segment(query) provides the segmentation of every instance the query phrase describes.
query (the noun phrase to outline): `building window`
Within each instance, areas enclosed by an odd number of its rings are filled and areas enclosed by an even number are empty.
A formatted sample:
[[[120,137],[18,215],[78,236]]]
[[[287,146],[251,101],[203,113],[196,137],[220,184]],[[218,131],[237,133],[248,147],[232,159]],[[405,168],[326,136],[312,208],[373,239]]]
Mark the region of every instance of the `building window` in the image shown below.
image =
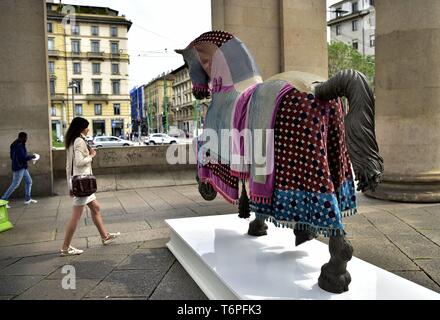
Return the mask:
[[[92,74],[95,75],[101,74],[101,64],[99,63],[92,63]]]
[[[352,12],[354,13],[358,11],[359,10],[358,6],[358,2],[356,1],[354,2],[352,2]]]
[[[77,24],[72,24],[71,27],[71,31],[73,35],[80,35],[80,26]]]
[[[119,95],[120,93],[120,81],[118,80],[113,80],[112,83],[112,93],[115,95]]]
[[[49,74],[51,75],[55,74],[55,62],[53,61],[49,61],[48,64]]]
[[[358,29],[358,20],[354,20],[353,22],[352,20],[352,31],[357,31]]]
[[[341,33],[341,25],[336,25],[336,34],[337,36],[341,35],[342,31]]]
[[[99,53],[100,51],[100,42],[98,41],[91,41],[91,52],[95,53]]]
[[[75,104],[75,116],[82,116],[83,114],[83,108],[82,104]]]
[[[124,134],[124,121],[122,120],[113,120],[111,121],[112,131],[112,135],[118,137],[123,136]]]
[[[48,33],[52,33],[53,31],[53,23],[49,22],[47,24],[47,31]]]
[[[114,111],[114,115],[120,115],[121,109],[121,108],[120,104],[115,104],[113,105]]]
[[[119,43],[117,42],[111,42],[111,53],[114,54],[118,54],[119,52]]]
[[[91,35],[94,36],[99,36],[99,27],[97,26],[91,26]]]
[[[370,6],[374,6],[374,0],[370,0]]]
[[[370,47],[375,47],[375,35],[370,35]]]
[[[112,26],[111,25],[110,30],[111,37],[117,37],[118,35],[118,28],[116,26]]]
[[[95,104],[94,107],[95,115],[102,115],[102,105],[100,104]]]
[[[93,135],[98,136],[102,136],[106,134],[105,129],[105,121],[103,120],[94,120],[93,123]]]
[[[50,81],[50,93],[52,96],[55,95],[55,81],[56,80],[52,79]]]
[[[111,66],[112,70],[112,74],[115,75],[119,74],[120,73],[119,70],[119,64],[115,63],[117,64],[112,64]]]
[[[81,63],[79,62],[74,62],[73,65],[73,73],[76,74],[81,74]]]
[[[96,95],[100,95],[101,93],[101,80],[93,80],[93,93]]]
[[[343,10],[341,9],[343,8],[339,7],[335,9],[336,17],[337,18],[342,16],[343,15],[341,11]]]
[[[81,52],[80,45],[80,40],[72,40],[72,53],[77,54],[79,54]]]
[[[74,91],[75,94],[82,94],[82,80],[80,79],[74,79],[71,81],[75,84]]]
[[[48,38],[48,50],[55,50],[55,42],[54,38]]]
[[[358,50],[358,40],[353,40],[352,45],[354,49]]]
[[[57,116],[57,110],[55,106],[52,106],[51,109],[51,116],[53,116],[53,117]]]

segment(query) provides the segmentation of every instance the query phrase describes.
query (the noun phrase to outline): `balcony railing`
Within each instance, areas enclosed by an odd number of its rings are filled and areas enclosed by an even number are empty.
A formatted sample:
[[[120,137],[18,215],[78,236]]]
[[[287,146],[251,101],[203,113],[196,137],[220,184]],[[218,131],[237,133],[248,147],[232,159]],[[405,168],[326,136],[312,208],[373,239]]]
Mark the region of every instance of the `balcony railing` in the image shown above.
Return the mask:
[[[104,52],[88,52],[87,55],[88,58],[91,59],[104,59]]]
[[[60,50],[48,50],[48,55],[51,57],[59,57],[60,55]]]
[[[90,101],[108,101],[109,99],[109,95],[107,94],[87,94],[86,97],[87,100]]]
[[[66,98],[64,94],[60,93],[51,93],[50,98],[53,101],[62,101],[66,100]]]

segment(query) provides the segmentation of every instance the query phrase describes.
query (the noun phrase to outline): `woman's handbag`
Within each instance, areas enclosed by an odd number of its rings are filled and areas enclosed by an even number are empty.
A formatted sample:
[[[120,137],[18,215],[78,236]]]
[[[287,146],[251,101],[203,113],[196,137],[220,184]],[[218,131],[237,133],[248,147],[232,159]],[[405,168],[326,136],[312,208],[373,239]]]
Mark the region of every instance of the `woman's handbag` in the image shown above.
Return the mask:
[[[73,152],[72,161],[72,167],[71,171],[72,181],[72,192],[75,197],[87,197],[93,194],[97,191],[97,186],[96,177],[93,175],[81,175],[73,176],[73,172],[74,158],[75,152]]]

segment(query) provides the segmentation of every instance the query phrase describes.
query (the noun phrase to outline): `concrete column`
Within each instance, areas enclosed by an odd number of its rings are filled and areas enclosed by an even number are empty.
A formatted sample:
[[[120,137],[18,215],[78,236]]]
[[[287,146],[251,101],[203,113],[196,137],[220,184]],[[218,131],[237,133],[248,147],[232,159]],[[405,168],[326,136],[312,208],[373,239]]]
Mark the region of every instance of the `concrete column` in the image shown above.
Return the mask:
[[[224,30],[236,36],[244,42],[254,57],[256,61],[263,79],[269,78],[271,76],[281,72],[281,63],[280,59],[281,55],[280,34],[280,11],[279,0],[264,1],[246,0],[211,0],[212,22],[212,30]]]
[[[307,72],[318,75],[324,78],[328,78],[328,60],[326,14],[326,0],[280,0],[281,31],[281,71],[298,71]]]
[[[324,77],[328,77],[328,66],[326,32],[326,0],[272,0],[268,1],[262,0],[211,0],[212,16],[212,30],[222,30],[232,33],[245,43],[255,58],[263,78],[266,79],[276,74],[286,71],[297,71],[310,72]]]
[[[440,1],[436,0],[415,1],[411,0],[376,0],[376,96],[376,132],[381,154],[384,159],[385,170],[384,181],[375,193],[368,193],[372,196],[383,199],[411,202],[440,202],[440,35]]]
[[[47,62],[46,15],[46,5],[44,0],[1,0],[0,5],[0,134],[0,193],[4,192],[11,181],[11,161],[9,157],[9,146],[17,138],[19,131],[26,131],[29,136],[27,146],[29,152],[41,154],[41,158],[37,165],[29,164],[29,170],[33,179],[33,195],[51,195],[53,186],[51,144],[50,138],[51,132],[50,125]],[[23,198],[23,187],[13,195]]]

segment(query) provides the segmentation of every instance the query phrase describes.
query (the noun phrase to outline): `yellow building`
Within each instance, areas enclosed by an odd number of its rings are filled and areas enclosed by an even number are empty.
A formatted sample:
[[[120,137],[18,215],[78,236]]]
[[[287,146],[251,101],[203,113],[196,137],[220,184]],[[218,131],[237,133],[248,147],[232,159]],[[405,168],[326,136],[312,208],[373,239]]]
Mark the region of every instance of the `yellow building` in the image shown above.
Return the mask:
[[[174,77],[170,74],[163,74],[144,86],[145,103],[146,113],[149,117],[150,128],[148,132],[166,132],[169,127],[173,122],[173,115],[171,111],[172,98],[173,94],[173,85]],[[165,128],[164,123],[165,125],[166,114],[168,114],[168,128]]]
[[[204,122],[206,117],[206,113],[211,100],[209,99],[197,100],[192,93],[192,83],[189,74],[189,70],[187,65],[183,65],[171,72],[175,79],[173,85],[172,111],[174,116],[174,121],[173,125],[178,129],[188,133],[190,136],[197,134],[196,130],[203,129]]]
[[[116,11],[109,8],[47,3],[47,24],[50,84],[52,130],[57,137],[62,139],[68,126],[74,117],[81,116],[87,119],[90,123],[90,135],[112,135],[119,136],[131,131],[131,116],[128,77],[129,56],[127,50],[127,35],[132,23]],[[75,13],[69,22],[65,12],[71,12],[73,8]]]

